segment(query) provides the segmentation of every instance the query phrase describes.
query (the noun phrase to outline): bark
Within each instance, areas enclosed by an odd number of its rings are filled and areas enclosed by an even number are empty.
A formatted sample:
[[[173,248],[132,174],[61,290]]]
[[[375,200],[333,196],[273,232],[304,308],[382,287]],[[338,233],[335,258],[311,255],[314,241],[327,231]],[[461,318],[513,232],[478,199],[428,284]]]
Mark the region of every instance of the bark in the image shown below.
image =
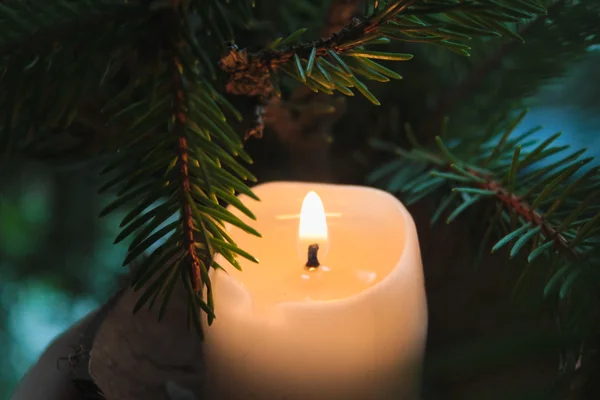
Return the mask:
[[[81,396],[72,380],[71,370],[69,360],[63,358],[76,354],[84,334],[98,313],[94,311],[78,322],[52,342],[42,355],[38,361],[23,378],[10,400],[34,400],[38,399],[59,400],[79,400]],[[70,361],[76,362],[74,357]]]
[[[193,329],[188,330],[186,326],[186,294],[182,286],[175,288],[164,319],[158,323],[156,313],[143,309],[133,316],[132,311],[139,294],[127,289],[114,307],[108,312],[95,337],[89,367],[90,374],[108,400],[133,400],[137,399],[152,400],[176,400],[176,396],[183,399],[183,393],[200,398],[204,380],[204,366],[202,354],[202,342]]]
[[[204,367],[202,353],[202,342],[193,329],[188,331],[185,323],[186,295],[183,287],[176,287],[165,318],[158,323],[156,313],[143,309],[133,316],[132,310],[139,295],[128,288],[120,290],[101,308],[91,313],[57,338],[47,349],[21,382],[11,400],[78,400],[82,399],[135,400],[192,400],[200,398],[203,385]]]

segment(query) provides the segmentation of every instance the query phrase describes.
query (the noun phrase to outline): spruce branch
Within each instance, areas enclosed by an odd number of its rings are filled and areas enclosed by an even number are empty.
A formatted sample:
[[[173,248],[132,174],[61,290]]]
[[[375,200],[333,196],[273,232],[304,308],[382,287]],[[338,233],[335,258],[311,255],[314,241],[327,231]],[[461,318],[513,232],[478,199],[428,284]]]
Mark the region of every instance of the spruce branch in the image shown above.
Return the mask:
[[[420,153],[425,149],[416,150],[417,157],[422,157],[434,165],[436,169],[430,172],[434,182],[439,183],[444,182],[440,178],[444,179],[448,182],[464,182],[471,185],[452,189],[454,193],[465,193],[483,196],[477,199],[482,199],[486,196],[493,196],[499,204],[498,206],[516,215],[551,242],[557,250],[561,251],[565,256],[577,260],[581,259],[576,248],[572,247],[568,239],[563,235],[558,223],[554,224],[535,207],[538,201],[531,204],[526,200],[532,196],[518,195],[515,190],[515,175],[519,170],[519,157],[521,146],[516,147],[515,152],[517,156],[512,163],[506,179],[499,179],[490,171],[483,169],[471,167],[454,157],[446,148],[441,138],[437,135],[436,140],[439,147],[443,149],[440,155],[435,152]],[[588,158],[574,164],[555,179],[565,180],[593,159]],[[556,189],[555,185],[546,186],[547,190]],[[411,187],[415,194],[420,197],[419,191]],[[383,143],[375,142],[376,147],[382,147]],[[403,149],[395,149],[399,153],[404,153]],[[510,187],[506,186],[505,181]],[[415,201],[414,197],[411,202]]]
[[[401,78],[398,74],[371,60],[388,60],[403,61],[411,59],[412,55],[367,50],[365,46],[387,43],[391,40],[439,45],[463,55],[468,55],[469,47],[457,41],[470,40],[471,36],[502,35],[522,39],[502,23],[517,22],[546,11],[537,0],[527,0],[519,3],[520,7],[511,2],[444,2],[443,5],[415,0],[398,0],[387,2],[376,2],[371,14],[361,19],[353,18],[342,29],[328,37],[303,43],[296,43],[306,29],[301,29],[286,38],[278,38],[267,48],[254,53],[233,46],[227,55],[220,60],[220,67],[230,75],[226,90],[233,94],[268,97],[278,92],[278,72],[280,71],[306,85],[313,91],[331,94],[336,90],[346,95],[352,95],[350,88],[355,88],[377,106],[378,101],[357,77],[384,82]]]
[[[88,106],[94,104],[108,116],[109,128],[119,130],[112,143],[103,144],[118,156],[103,170],[102,175],[110,177],[99,192],[114,191],[117,198],[100,213],[105,215],[126,206],[130,208],[121,223],[122,231],[114,242],[131,239],[124,265],[130,264],[143,255],[149,255],[134,273],[132,284],[135,290],[144,290],[133,311],[159,304],[158,317],[162,320],[175,285],[181,281],[188,291],[190,319],[201,335],[200,312],[204,312],[211,323],[215,315],[208,269],[221,267],[214,263],[213,255],[217,252],[238,268],[237,256],[257,261],[235,244],[227,233],[226,223],[255,235],[260,235],[228,211],[224,204],[231,204],[253,219],[253,214],[235,196],[240,192],[257,199],[244,181],[257,179],[241,165],[240,160],[250,163],[251,159],[243,150],[241,139],[229,124],[224,110],[240,120],[242,116],[205,80],[211,61],[198,42],[193,25],[193,9],[187,1],[158,1],[129,3],[115,0],[105,0],[93,3],[56,0],[35,8],[28,2],[4,2],[0,8],[0,22],[4,16],[5,49],[13,51],[3,56],[2,97],[4,124],[0,137],[7,152],[24,151],[33,146],[36,151],[46,146],[43,134],[64,130],[75,121],[84,95]],[[46,35],[30,48],[21,48],[14,43],[26,43],[40,33]],[[56,20],[47,27],[42,21],[50,16]],[[83,29],[75,35],[71,31],[75,26]],[[105,100],[104,108],[97,104]]]
[[[550,297],[568,305],[567,322],[576,330],[582,328],[581,318],[588,319],[597,314],[597,307],[590,305],[590,301],[597,305],[596,300],[578,294],[590,292],[583,285],[600,285],[596,268],[600,239],[600,167],[585,167],[593,161],[592,157],[582,158],[584,150],[567,153],[568,146],[552,146],[560,133],[539,141],[529,139],[536,129],[515,136],[514,130],[525,115],[524,111],[519,117],[506,123],[504,130],[492,130],[488,133],[472,135],[458,139],[445,135],[443,139],[437,136],[435,146],[421,146],[407,126],[407,132],[413,147],[410,151],[379,140],[371,141],[375,147],[392,153],[398,156],[369,175],[370,182],[381,185],[389,191],[401,194],[409,205],[435,193],[440,200],[432,218],[432,224],[447,214],[446,222],[450,223],[469,210],[474,214],[478,204],[495,209],[494,215],[480,224],[484,233],[481,249],[487,248],[487,242],[495,231],[498,239],[492,247],[492,253],[507,247],[511,260],[527,249],[526,263],[537,263],[547,269],[550,275],[544,289],[543,297]],[[520,282],[528,268],[524,268]]]
[[[525,224],[529,224],[534,229],[542,235],[567,257],[576,260],[580,259],[577,249],[573,248],[566,237],[561,233],[558,224],[554,224],[546,218],[531,204],[526,200],[526,196],[517,195],[514,188],[509,188],[499,179],[491,173],[481,169],[473,169],[452,156],[444,160],[443,156],[451,154],[443,150],[441,155],[433,152],[418,155],[424,157],[436,166],[436,170],[429,172],[433,177],[445,179],[450,182],[464,182],[471,185],[452,189],[453,193],[464,193],[483,196],[479,198],[484,200],[485,196],[493,196],[496,200],[499,207],[520,217]],[[565,175],[558,176],[561,180],[566,178],[591,161],[590,158],[579,162],[573,170],[566,171]],[[518,169],[518,156],[510,167],[509,174],[515,174]],[[441,138],[437,135],[436,140],[439,146],[445,147]],[[514,176],[509,180],[514,186]],[[520,153],[520,147],[517,147],[516,153]],[[434,182],[442,182],[437,178]],[[396,148],[397,153],[402,151]],[[511,253],[511,257],[515,255]]]
[[[188,322],[192,322],[201,336],[201,311],[207,315],[209,324],[213,321],[215,314],[209,268],[222,268],[213,261],[217,252],[235,267],[240,268],[236,258],[240,256],[256,262],[252,256],[238,247],[227,232],[226,223],[258,236],[258,232],[233,215],[223,204],[231,204],[251,218],[255,216],[235,197],[239,192],[257,198],[243,181],[257,181],[240,163],[238,157],[247,162],[252,161],[243,149],[241,139],[228,123],[222,109],[227,109],[239,118],[229,103],[206,82],[202,76],[195,42],[185,21],[189,9],[180,4],[177,8],[165,8],[159,18],[165,40],[155,42],[157,59],[154,70],[136,80],[135,91],[143,94],[140,100],[133,101],[127,96],[118,96],[107,106],[107,112],[114,113],[110,122],[127,125],[119,151],[122,155],[106,168],[104,173],[118,174],[102,187],[101,192],[117,186],[117,199],[103,210],[102,216],[126,205],[132,207],[121,223],[122,230],[115,242],[133,237],[124,265],[129,264],[145,253],[149,254],[133,274],[132,285],[135,290],[144,290],[133,311],[137,311],[147,304],[150,310],[159,301],[159,321],[164,316],[175,285],[181,281],[189,296]]]
[[[369,177],[370,181],[382,185],[389,191],[401,194],[409,204],[437,193],[437,206],[431,220],[434,224],[446,213],[448,224],[467,212],[479,226],[476,230],[481,241],[477,263],[495,235],[497,240],[491,247],[492,253],[506,248],[509,258],[523,261],[524,267],[515,286],[515,292],[533,268],[542,269],[547,277],[541,296],[557,305],[553,308],[559,333],[565,340],[564,352],[580,359],[581,352],[586,352],[600,328],[597,323],[600,309],[600,278],[596,267],[600,261],[600,167],[587,167],[594,159],[582,157],[584,150],[567,153],[568,146],[552,146],[559,133],[539,141],[529,139],[538,129],[533,129],[517,135],[513,133],[518,124],[524,117],[523,112],[517,119],[508,122],[504,121],[505,128],[455,139],[446,132],[436,139],[436,146],[421,146],[407,125],[408,138],[413,147],[409,150],[381,141],[373,141],[373,145],[385,151],[392,151],[397,157],[373,172]],[[561,364],[561,374],[567,378],[575,367],[567,367],[566,362]],[[480,212],[482,207],[487,210],[482,220]],[[527,253],[525,259],[518,257],[525,249]]]

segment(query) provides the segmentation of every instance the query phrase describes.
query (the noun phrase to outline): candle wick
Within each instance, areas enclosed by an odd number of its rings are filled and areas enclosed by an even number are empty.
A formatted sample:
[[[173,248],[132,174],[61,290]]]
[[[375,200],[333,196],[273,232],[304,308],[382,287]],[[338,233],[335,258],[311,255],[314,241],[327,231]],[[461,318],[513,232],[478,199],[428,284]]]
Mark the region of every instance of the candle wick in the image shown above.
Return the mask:
[[[319,248],[319,244],[312,244],[308,246],[308,259],[306,265],[306,267],[314,268],[315,267],[319,267],[320,265],[317,256]]]

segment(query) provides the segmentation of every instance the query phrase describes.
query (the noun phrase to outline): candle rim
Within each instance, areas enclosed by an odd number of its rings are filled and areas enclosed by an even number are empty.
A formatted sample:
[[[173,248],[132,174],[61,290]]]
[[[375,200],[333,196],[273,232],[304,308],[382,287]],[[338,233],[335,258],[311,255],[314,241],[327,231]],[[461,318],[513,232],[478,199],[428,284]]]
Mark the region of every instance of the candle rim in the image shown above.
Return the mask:
[[[404,238],[403,249],[391,271],[378,282],[371,286],[364,289],[357,293],[347,297],[329,300],[291,301],[286,301],[276,305],[274,308],[299,307],[312,307],[316,305],[330,307],[346,306],[350,303],[361,302],[365,297],[369,297],[376,294],[381,287],[389,285],[397,274],[404,273],[406,261],[409,256],[409,252],[417,251],[417,256],[420,257],[420,253],[416,226],[412,217],[404,204],[397,198],[391,194],[383,190],[369,186],[305,182],[283,181],[271,181],[254,186],[253,189],[267,186],[288,185],[297,187],[298,185],[307,186],[307,192],[312,191],[318,192],[318,187],[335,186],[342,188],[368,190],[393,202],[399,211],[402,219],[402,227],[405,233]],[[219,273],[221,278],[230,280],[233,284],[243,288],[244,285],[225,271],[211,269],[211,277],[216,277]],[[243,201],[249,201],[253,200],[249,196],[241,194],[239,197],[243,197]],[[215,257],[222,257],[218,252]],[[412,239],[409,237],[412,232]],[[228,205],[228,208],[233,206]]]

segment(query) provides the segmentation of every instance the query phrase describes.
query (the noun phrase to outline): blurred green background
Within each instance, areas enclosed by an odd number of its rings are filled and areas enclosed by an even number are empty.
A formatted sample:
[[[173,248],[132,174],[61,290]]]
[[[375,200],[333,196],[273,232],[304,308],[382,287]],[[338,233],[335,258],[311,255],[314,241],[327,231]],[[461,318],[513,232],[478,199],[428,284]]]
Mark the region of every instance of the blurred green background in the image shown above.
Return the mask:
[[[118,276],[126,272],[121,266],[128,243],[113,244],[122,215],[116,212],[103,219],[98,218],[99,211],[112,198],[95,194],[99,186],[97,165],[82,164],[71,168],[57,168],[24,160],[15,160],[0,169],[0,353],[3,357],[0,367],[0,399],[8,398],[19,380],[52,339],[68,326],[102,303],[116,288]],[[541,123],[545,128],[537,134],[541,137],[563,130],[562,141],[570,144],[575,148],[588,147],[591,155],[600,155],[600,96],[592,78],[597,78],[600,65],[600,52],[591,46],[586,57],[571,66],[563,76],[549,81],[524,103],[532,107],[519,132]],[[270,152],[261,149],[261,141],[250,145],[258,170],[277,168]],[[363,123],[383,108],[373,108],[364,113],[348,113],[336,126],[347,127],[354,123],[358,131]],[[464,124],[471,110],[457,110],[459,121]],[[366,107],[362,99],[350,99],[349,107]],[[407,82],[416,76],[417,63],[414,69],[404,73]],[[449,363],[441,373],[451,374],[456,365]],[[337,127],[334,133],[348,137],[349,132]],[[384,98],[384,107],[395,105]],[[484,93],[492,103],[495,96]],[[420,98],[415,101],[421,105],[427,100]],[[355,181],[362,181],[362,176],[356,176]],[[414,85],[420,85],[419,80],[415,78]],[[485,121],[486,114],[477,117]]]
[[[103,302],[114,290],[127,244],[113,245],[120,216],[116,214],[101,220],[97,217],[101,206],[110,199],[96,195],[97,181],[93,168],[53,169],[45,165],[23,161],[18,161],[4,167],[0,185],[0,351],[4,359],[0,366],[0,398],[7,399],[19,380],[52,339],[67,327]]]

